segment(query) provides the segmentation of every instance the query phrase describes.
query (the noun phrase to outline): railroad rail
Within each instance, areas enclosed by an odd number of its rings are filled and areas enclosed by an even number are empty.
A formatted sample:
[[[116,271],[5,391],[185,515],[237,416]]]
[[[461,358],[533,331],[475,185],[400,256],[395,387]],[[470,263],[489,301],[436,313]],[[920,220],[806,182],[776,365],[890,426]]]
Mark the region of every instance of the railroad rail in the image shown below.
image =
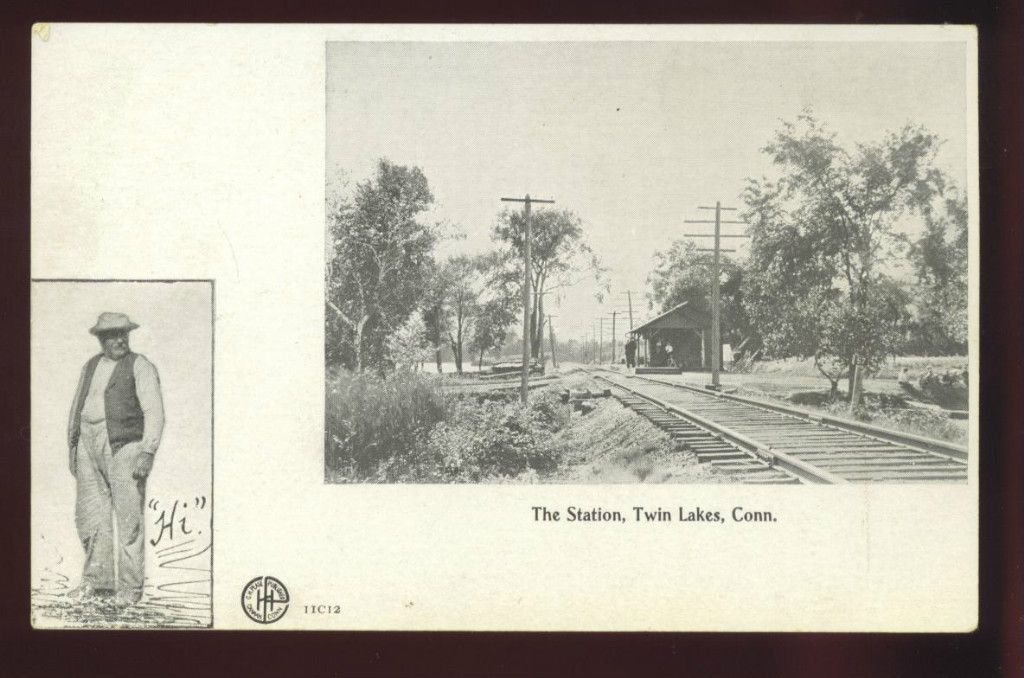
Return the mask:
[[[613,394],[624,404],[662,428],[697,454],[698,459],[745,482],[775,484],[811,483],[826,484],[863,483],[954,483],[967,481],[967,449],[953,444],[828,416],[821,416],[787,406],[654,378],[601,370],[608,373],[590,375],[613,386]]]

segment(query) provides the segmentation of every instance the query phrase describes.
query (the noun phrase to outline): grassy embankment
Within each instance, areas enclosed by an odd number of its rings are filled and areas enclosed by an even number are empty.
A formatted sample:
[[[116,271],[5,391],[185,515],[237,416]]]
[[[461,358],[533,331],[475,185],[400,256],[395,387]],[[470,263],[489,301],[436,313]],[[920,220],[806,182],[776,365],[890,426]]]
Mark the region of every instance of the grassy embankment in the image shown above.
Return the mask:
[[[902,356],[888,359],[871,378],[880,379],[896,379],[903,368],[907,368],[912,380],[930,371],[934,373],[950,370],[966,370],[968,363],[967,356]],[[767,374],[783,376],[795,376],[818,377],[822,376],[814,364],[813,359],[791,359],[766,360],[754,362],[745,373],[754,374]]]
[[[856,418],[882,427],[966,445],[968,434],[968,422],[963,419],[951,419],[945,410],[964,410],[968,409],[967,358],[962,356],[940,357],[910,357],[892,358],[866,382],[865,407],[857,413]],[[741,387],[741,392],[754,396],[785,401],[806,410],[841,417],[851,417],[847,401],[828,402],[828,389],[814,390],[786,385],[786,377],[821,377],[812,360],[791,360],[758,361],[746,373],[767,380]],[[890,381],[890,386],[884,391],[873,391],[871,385]],[[896,381],[903,369],[907,370],[905,383],[897,386]],[[772,386],[768,380],[776,380]]]
[[[562,388],[597,388],[586,377],[570,375],[532,393],[529,407],[520,406],[513,391],[502,397],[461,394],[444,378],[431,374],[400,372],[383,379],[375,375],[340,371],[328,376],[325,472],[328,482],[406,482],[421,483],[466,482],[521,483],[716,482],[721,478],[705,466],[700,466],[692,453],[677,450],[668,436],[612,399],[599,399],[596,411],[584,416],[560,401],[557,394]]]

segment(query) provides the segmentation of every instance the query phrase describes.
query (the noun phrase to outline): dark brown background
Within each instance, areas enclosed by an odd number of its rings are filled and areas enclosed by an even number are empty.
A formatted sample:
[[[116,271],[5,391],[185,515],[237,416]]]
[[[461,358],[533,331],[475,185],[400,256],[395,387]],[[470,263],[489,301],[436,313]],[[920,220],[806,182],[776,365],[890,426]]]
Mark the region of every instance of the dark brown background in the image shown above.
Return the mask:
[[[3,341],[0,402],[3,465],[0,471],[0,676],[185,676],[428,675],[570,675],[613,674],[843,676],[969,676],[1024,675],[1024,513],[1022,497],[1024,438],[1022,299],[1022,129],[1024,122],[1021,37],[1024,29],[1021,1],[842,0],[704,0],[692,3],[605,1],[562,3],[453,0],[442,5],[421,0],[383,0],[352,7],[324,0],[307,6],[279,1],[172,3],[159,7],[143,2],[73,3],[43,1],[0,9],[0,240]],[[981,389],[980,625],[976,633],[960,635],[858,634],[483,634],[75,632],[33,631],[29,625],[29,216],[30,26],[37,21],[457,22],[770,23],[966,23],[979,25],[981,192]],[[779,586],[785,586],[785,572],[778,572]]]

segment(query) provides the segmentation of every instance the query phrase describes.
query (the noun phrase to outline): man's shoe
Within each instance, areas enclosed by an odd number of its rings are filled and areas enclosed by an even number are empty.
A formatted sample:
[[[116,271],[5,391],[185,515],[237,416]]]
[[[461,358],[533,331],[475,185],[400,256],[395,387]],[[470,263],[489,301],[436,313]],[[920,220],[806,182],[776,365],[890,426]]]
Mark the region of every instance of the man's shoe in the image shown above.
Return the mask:
[[[142,597],[142,592],[118,591],[114,599],[114,604],[119,607],[125,607],[133,605],[139,602]]]
[[[107,597],[113,594],[112,589],[101,589],[88,582],[83,581],[79,586],[68,591],[66,595],[70,598],[79,601],[93,600],[99,598]]]

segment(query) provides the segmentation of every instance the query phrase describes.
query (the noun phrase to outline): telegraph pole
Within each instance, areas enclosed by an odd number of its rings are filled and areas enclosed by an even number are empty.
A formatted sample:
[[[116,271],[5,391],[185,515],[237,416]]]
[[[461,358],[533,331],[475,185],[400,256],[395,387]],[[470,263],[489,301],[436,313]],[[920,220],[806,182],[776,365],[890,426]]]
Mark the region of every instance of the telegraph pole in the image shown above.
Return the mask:
[[[550,345],[552,364],[553,369],[557,369],[556,348],[555,339],[553,329],[553,324],[551,319],[559,316],[554,316],[548,313],[548,324]]]
[[[617,311],[613,310],[612,313],[612,334],[611,357],[611,364],[615,365],[616,359],[616,319]]]
[[[543,330],[545,314],[541,313],[538,313],[538,325],[536,331],[536,335],[539,341],[539,360],[542,367],[545,363],[544,334]],[[540,298],[541,306],[536,310],[541,311],[543,307],[543,297],[548,293],[542,290],[537,296]],[[549,319],[551,317],[549,313],[548,315]],[[554,364],[554,358],[552,358],[553,362]]]
[[[539,355],[539,361],[542,367],[545,365],[545,356],[543,336],[544,316],[542,315],[538,315],[538,320],[537,335],[539,338],[539,347],[538,351]]]
[[[734,249],[722,250],[720,246],[720,238],[745,238],[750,236],[739,234],[721,234],[721,224],[746,224],[746,221],[721,221],[721,211],[737,211],[732,207],[722,207],[720,202],[716,201],[715,207],[697,206],[702,210],[715,210],[715,221],[703,220],[685,220],[684,223],[714,224],[714,235],[704,234],[683,234],[689,237],[714,237],[714,247],[710,249],[698,247],[697,251],[713,251],[712,291],[711,363],[712,369],[712,382],[709,388],[716,390],[720,389],[721,349],[720,322],[721,311],[720,306],[720,252],[735,252]]]
[[[527,193],[525,198],[501,198],[501,201],[512,202],[524,202],[524,258],[523,313],[524,318],[523,329],[523,362],[521,376],[521,403],[526,404],[528,400],[528,384],[530,365],[530,292],[531,270],[531,202],[544,203],[553,203],[553,200],[532,200]]]
[[[632,332],[634,326],[633,323],[633,318],[631,298],[631,292],[627,289],[627,296],[629,307],[629,313],[630,331]]]

